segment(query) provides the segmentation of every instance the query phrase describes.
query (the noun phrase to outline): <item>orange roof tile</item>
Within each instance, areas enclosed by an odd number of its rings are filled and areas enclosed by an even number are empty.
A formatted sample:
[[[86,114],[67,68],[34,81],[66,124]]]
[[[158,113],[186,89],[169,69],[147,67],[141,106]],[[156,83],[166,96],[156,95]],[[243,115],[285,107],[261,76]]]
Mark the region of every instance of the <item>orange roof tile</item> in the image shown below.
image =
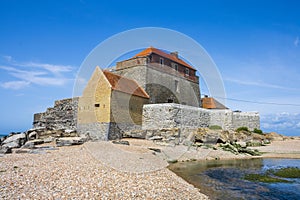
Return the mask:
[[[202,104],[202,108],[211,109],[228,109],[228,108],[219,102],[215,99],[211,97],[205,97],[201,99]]]
[[[113,90],[121,91],[122,92],[133,95],[138,96],[145,98],[150,98],[149,96],[143,88],[141,88],[135,80],[129,79],[115,74],[105,70],[103,72],[107,79],[111,85]]]
[[[194,70],[196,69],[194,68],[190,65],[184,61],[179,58],[178,58],[174,55],[163,52],[163,51],[153,47],[150,47],[146,49],[135,55],[134,57],[140,57],[147,56],[153,53],[154,53],[161,56],[169,59],[180,64]]]

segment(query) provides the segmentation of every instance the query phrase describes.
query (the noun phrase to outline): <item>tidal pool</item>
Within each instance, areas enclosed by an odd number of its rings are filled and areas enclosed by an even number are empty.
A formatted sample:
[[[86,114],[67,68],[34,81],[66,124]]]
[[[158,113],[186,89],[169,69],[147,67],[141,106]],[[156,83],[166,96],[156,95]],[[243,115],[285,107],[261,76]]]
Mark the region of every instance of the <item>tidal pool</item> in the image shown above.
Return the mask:
[[[171,170],[188,182],[199,188],[201,192],[207,195],[212,199],[220,199],[224,200],[229,199],[231,200],[236,199],[272,199],[276,200],[287,199],[300,199],[300,178],[284,178],[290,182],[288,183],[272,183],[254,182],[246,180],[244,178],[246,174],[263,174],[271,169],[277,170],[276,169],[288,167],[300,167],[300,159],[245,159],[241,160],[227,160],[205,161],[183,162],[170,165],[169,168]]]

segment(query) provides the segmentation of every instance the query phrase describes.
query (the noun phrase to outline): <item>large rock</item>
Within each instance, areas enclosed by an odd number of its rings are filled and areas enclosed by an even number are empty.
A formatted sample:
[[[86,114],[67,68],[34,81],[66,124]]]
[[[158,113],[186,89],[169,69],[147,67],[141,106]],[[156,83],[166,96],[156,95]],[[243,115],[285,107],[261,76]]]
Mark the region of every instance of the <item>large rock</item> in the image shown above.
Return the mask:
[[[8,137],[2,142],[2,146],[5,146],[11,148],[18,148],[22,146],[26,141],[26,135],[25,133],[22,133],[18,134],[14,134]]]
[[[79,145],[84,144],[82,143],[86,142],[87,139],[84,137],[66,137],[64,138],[57,138],[56,142],[56,146],[61,147],[59,146],[64,146]]]
[[[35,145],[43,144],[44,142],[44,140],[40,139],[34,139],[36,140],[31,140],[26,142],[22,147],[22,148],[26,148],[31,149],[35,148]]]
[[[146,137],[146,135],[147,131],[143,130],[133,130],[131,131],[127,131],[123,133],[123,137],[126,138],[126,137],[129,138],[136,138],[145,139]]]
[[[65,132],[62,133],[62,137],[77,137],[78,135],[76,131],[77,130],[71,129],[67,129],[63,131]]]
[[[284,139],[283,135],[279,134],[275,132],[271,132],[271,133],[266,134],[266,139],[273,141],[283,141]]]
[[[18,141],[12,141],[8,143],[2,145],[2,147],[11,148],[9,149],[16,148],[22,147],[21,146]]]
[[[0,146],[0,154],[3,154],[12,153],[12,152],[11,148],[10,148],[6,146]]]
[[[30,140],[37,139],[37,132],[35,131],[28,133],[28,139]]]

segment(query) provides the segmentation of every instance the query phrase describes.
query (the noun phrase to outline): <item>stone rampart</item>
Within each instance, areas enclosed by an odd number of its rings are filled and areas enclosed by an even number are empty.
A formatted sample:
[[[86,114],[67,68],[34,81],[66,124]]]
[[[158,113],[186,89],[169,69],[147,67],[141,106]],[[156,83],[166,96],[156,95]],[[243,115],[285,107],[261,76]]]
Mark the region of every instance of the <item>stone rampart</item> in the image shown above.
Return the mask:
[[[143,112],[143,123],[142,128],[145,130],[171,128],[189,128],[204,127],[208,127],[210,119],[209,111],[204,109],[190,106],[171,103],[167,103],[163,104],[150,104],[144,105]]]
[[[79,97],[74,97],[76,98],[71,98],[59,100],[55,101],[54,106],[55,107],[49,108],[46,111],[42,113],[38,113],[34,114],[33,128],[42,128],[55,130],[66,129],[70,129],[75,130],[76,128],[77,119],[78,101]]]
[[[239,127],[244,126],[249,128],[249,130],[253,130],[255,128],[259,129],[260,125],[259,112],[234,112],[230,110],[211,110],[200,108],[184,105],[169,103],[165,104],[152,104],[144,105],[143,112],[143,130],[149,130],[169,128],[193,128],[208,127],[214,125],[220,126],[225,130],[233,130]]]

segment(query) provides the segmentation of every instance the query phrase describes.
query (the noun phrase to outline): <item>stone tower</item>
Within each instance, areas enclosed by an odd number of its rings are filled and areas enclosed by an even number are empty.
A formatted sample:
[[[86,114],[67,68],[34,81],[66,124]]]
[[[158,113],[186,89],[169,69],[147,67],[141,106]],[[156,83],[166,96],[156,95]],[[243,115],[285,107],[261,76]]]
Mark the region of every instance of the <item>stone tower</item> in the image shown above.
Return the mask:
[[[191,66],[183,60],[179,58],[177,52],[167,53],[161,50],[151,47],[149,47],[128,60],[122,61],[117,63],[115,73],[128,78],[135,80],[147,93],[150,96],[149,103],[177,103],[197,107],[201,106],[199,82],[199,78],[196,74],[196,69]]]

